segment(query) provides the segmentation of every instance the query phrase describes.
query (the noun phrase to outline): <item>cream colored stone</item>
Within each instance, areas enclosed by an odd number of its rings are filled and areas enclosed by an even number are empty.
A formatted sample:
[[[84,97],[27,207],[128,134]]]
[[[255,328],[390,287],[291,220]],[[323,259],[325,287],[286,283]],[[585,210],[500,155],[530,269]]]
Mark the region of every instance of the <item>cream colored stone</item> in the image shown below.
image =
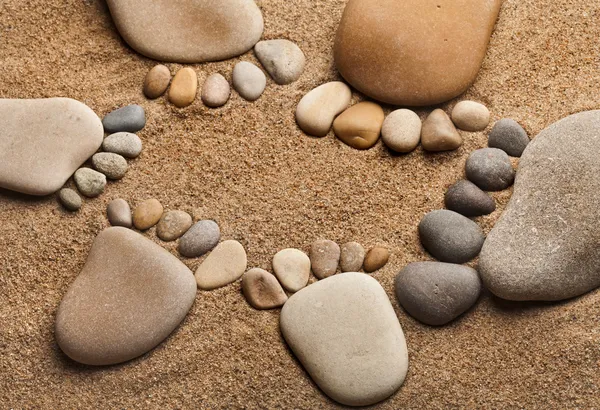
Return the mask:
[[[207,290],[211,290],[222,287],[235,281],[241,277],[246,269],[247,265],[247,258],[246,253],[242,245],[238,242],[234,240],[228,240],[219,244],[198,267],[195,274],[197,284],[200,289]]]
[[[345,83],[335,81],[324,84],[314,89],[305,95],[300,101],[296,110],[296,120],[300,128],[306,133],[313,136],[322,137],[328,133],[336,116],[347,108],[350,103],[351,97],[351,90]]]
[[[396,152],[405,153],[413,151],[418,145],[420,141],[422,125],[421,120],[415,112],[407,109],[399,109],[390,113],[384,120],[381,132],[383,142],[387,147]]]

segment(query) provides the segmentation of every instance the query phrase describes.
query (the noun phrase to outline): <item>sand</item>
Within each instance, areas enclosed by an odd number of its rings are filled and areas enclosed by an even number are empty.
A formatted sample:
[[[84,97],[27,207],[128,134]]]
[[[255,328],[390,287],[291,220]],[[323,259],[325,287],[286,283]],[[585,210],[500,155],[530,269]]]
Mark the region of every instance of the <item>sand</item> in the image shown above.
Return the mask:
[[[66,213],[54,197],[36,199],[0,190],[0,408],[313,408],[336,407],[311,381],[280,337],[277,311],[254,311],[244,300],[238,283],[210,292],[199,291],[195,304],[181,326],[166,341],[145,356],[119,366],[92,369],[72,362],[57,347],[53,333],[54,317],[62,296],[82,268],[95,235],[108,224],[105,213],[107,202],[120,196],[134,205],[155,196],[169,209],[183,209],[200,218],[214,218],[220,224],[224,239],[238,239],[246,247],[250,266],[270,269],[270,259],[280,248],[297,247],[307,251],[314,239],[355,240],[368,247],[381,243],[393,251],[388,265],[373,275],[389,294],[405,332],[411,357],[408,377],[400,391],[377,408],[600,408],[600,290],[560,304],[505,303],[486,294],[463,318],[443,328],[432,328],[415,322],[398,305],[393,295],[393,278],[409,262],[428,259],[417,239],[417,223],[427,211],[442,208],[445,189],[461,177],[468,153],[486,145],[486,133],[465,133],[465,146],[453,153],[393,155],[380,144],[366,152],[355,151],[329,135],[322,139],[308,138],[294,125],[294,109],[302,95],[323,82],[338,79],[332,59],[332,42],[345,1],[260,0],[266,23],[263,39],[285,37],[297,42],[307,55],[307,68],[298,83],[277,87],[270,79],[263,97],[251,104],[234,94],[224,109],[206,109],[199,101],[181,111],[163,100],[149,101],[142,96],[143,77],[155,62],[137,55],[119,38],[103,0],[5,0],[0,3],[0,98],[71,97],[85,102],[101,116],[122,105],[137,103],[145,107],[149,123],[140,134],[145,149],[123,180],[110,183],[101,198],[86,200],[80,213]],[[600,108],[600,2],[585,0],[506,0],[477,82],[460,99],[473,98],[488,105],[494,121],[504,117],[516,118],[532,136],[560,118],[579,111]],[[251,52],[235,60],[194,66],[202,78],[219,71],[230,79],[233,66],[239,60],[257,61]],[[495,194],[499,210],[478,220],[488,232],[510,199],[510,190]],[[160,243],[152,229],[145,234],[176,254],[175,245]],[[200,260],[184,260],[193,269]],[[450,110],[456,100],[442,106]],[[172,72],[181,66],[169,63]]]

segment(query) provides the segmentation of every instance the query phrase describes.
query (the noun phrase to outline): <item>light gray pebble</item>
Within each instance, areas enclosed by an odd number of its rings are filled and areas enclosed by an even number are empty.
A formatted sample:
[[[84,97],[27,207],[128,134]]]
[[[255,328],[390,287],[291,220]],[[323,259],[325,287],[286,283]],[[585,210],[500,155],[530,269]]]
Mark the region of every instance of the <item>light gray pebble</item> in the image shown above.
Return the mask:
[[[104,152],[96,153],[92,158],[92,164],[96,170],[104,174],[108,178],[112,180],[118,180],[124,177],[127,171],[128,167],[127,161],[120,155],[114,153]]]
[[[276,83],[282,85],[289,84],[297,80],[304,70],[306,59],[304,54],[300,48],[294,43],[285,39],[276,39],[272,40],[261,41],[256,44],[254,50],[257,57],[263,66]]]
[[[239,93],[241,97],[249,101],[255,101],[261,96],[265,89],[266,85],[266,77],[262,70],[250,62],[243,61],[235,65],[233,72],[232,79],[234,89]]]
[[[98,196],[103,193],[107,182],[105,175],[92,169],[84,167],[77,170],[74,175],[74,181],[80,193],[87,197],[93,198]]]
[[[68,188],[64,188],[60,190],[58,197],[60,201],[64,208],[70,211],[77,211],[81,208],[82,204],[82,200],[75,190]]]
[[[119,132],[110,135],[105,138],[102,144],[102,149],[107,152],[110,152],[121,155],[127,158],[135,158],[139,156],[142,150],[142,140],[135,134],[127,132]]]
[[[178,248],[181,255],[188,257],[196,257],[201,256],[211,250],[218,244],[220,237],[220,230],[216,222],[211,220],[201,220],[195,224],[180,238]]]

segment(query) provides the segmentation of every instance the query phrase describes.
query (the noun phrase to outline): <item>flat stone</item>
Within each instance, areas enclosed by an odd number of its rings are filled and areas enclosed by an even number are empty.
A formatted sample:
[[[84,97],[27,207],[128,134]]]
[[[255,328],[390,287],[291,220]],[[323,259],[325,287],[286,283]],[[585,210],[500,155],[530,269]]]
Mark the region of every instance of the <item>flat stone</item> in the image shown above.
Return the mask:
[[[400,109],[392,112],[386,117],[383,123],[381,132],[382,140],[387,147],[396,152],[405,153],[413,151],[419,144],[421,137],[422,123],[420,117],[413,111],[406,109]]]
[[[338,138],[351,147],[358,149],[368,149],[375,145],[379,138],[385,115],[382,108],[377,104],[370,102],[361,102],[344,111],[342,114],[337,117],[333,123],[333,128],[334,132]]]
[[[568,299],[585,293],[600,286],[600,230],[597,225],[600,220],[600,162],[597,157],[600,150],[600,111],[589,111],[569,116],[545,129],[530,143],[520,159],[513,195],[505,211],[488,236],[479,259],[479,270],[485,286],[494,294],[505,299],[520,301],[532,300],[553,301]]]
[[[147,74],[144,81],[143,91],[146,97],[150,99],[155,99],[163,95],[166,91],[168,87],[171,80],[171,74],[169,68],[164,65],[160,64],[153,67]]]
[[[275,276],[264,270],[259,268],[254,268],[246,272],[242,277],[242,290],[245,297],[249,304],[256,309],[263,310],[276,308],[284,305],[288,298]]]
[[[263,20],[261,12],[253,0],[222,0],[217,2],[209,0],[185,0],[174,2],[170,0],[154,0],[150,2],[143,0],[106,0],[118,31],[127,43],[139,53],[155,60],[182,63],[195,63],[224,60],[240,55],[251,49],[261,37],[263,30]]]
[[[329,131],[333,123],[335,117],[347,108],[351,100],[351,91],[349,87],[342,82],[335,81],[324,84],[312,90],[301,99],[296,110],[296,120],[298,125],[306,134],[318,137],[324,137]]]
[[[403,331],[385,291],[375,279],[362,273],[350,272],[333,276],[315,283],[291,296],[282,309],[280,317],[280,328],[283,336],[295,355],[321,390],[334,400],[344,405],[357,406],[371,405],[387,398],[397,391],[403,383],[408,369],[408,353]]]
[[[520,124],[513,120],[506,118],[496,122],[489,135],[488,147],[497,148],[503,150],[509,155],[515,157],[520,157],[530,141],[527,133]]]
[[[110,135],[105,138],[102,144],[102,149],[107,152],[115,153],[127,158],[135,158],[139,156],[142,150],[142,141],[136,134],[125,132],[119,132]]]
[[[338,72],[357,90],[376,100],[398,106],[431,106],[447,101],[461,94],[474,82],[486,53],[488,43],[500,9],[501,0],[491,0],[483,2],[476,0],[467,0],[441,3],[437,0],[350,0],[347,4],[340,22],[334,45],[334,57]]]
[[[364,268],[365,272],[370,273],[374,272],[380,269],[387,264],[390,254],[388,249],[380,246],[376,246],[369,250],[366,255],[364,261]]]
[[[197,222],[180,238],[178,248],[180,255],[187,257],[198,257],[203,255],[213,249],[218,243],[220,239],[220,229],[216,222],[211,220],[202,220]]]
[[[306,286],[308,282],[311,270],[311,262],[309,257],[303,252],[297,249],[289,248],[280,251],[276,253],[272,261],[272,266],[276,276],[285,289],[291,292],[296,292]]]
[[[127,162],[124,157],[118,154],[106,152],[101,152],[93,155],[92,160],[92,164],[96,170],[104,174],[108,178],[112,180],[118,180],[123,178],[127,172],[128,166]]]
[[[227,80],[220,73],[214,73],[209,76],[204,83],[201,96],[203,102],[207,107],[216,108],[225,105],[229,99],[230,95],[230,86]]]
[[[132,218],[134,227],[140,230],[146,230],[157,224],[162,216],[164,210],[162,204],[156,199],[148,199],[141,203],[134,209]]]
[[[471,182],[466,180],[460,180],[449,188],[445,196],[445,205],[448,209],[459,213],[468,217],[473,217],[485,215],[492,213],[496,208],[496,204],[493,198]]]
[[[129,228],[133,227],[132,213],[129,204],[124,199],[115,199],[110,202],[107,207],[107,216],[110,224],[114,226],[119,226]]]
[[[273,40],[260,41],[254,46],[254,51],[258,59],[265,69],[277,84],[284,85],[292,83],[299,79],[304,69],[306,60],[303,51],[294,43],[285,39],[275,39]]]
[[[198,80],[196,72],[191,67],[184,67],[177,72],[174,77],[168,95],[169,101],[177,107],[182,108],[186,107],[192,104],[196,97],[198,86]]]
[[[128,361],[149,351],[166,339],[184,318],[194,302],[196,294],[196,285],[191,271],[173,255],[136,232],[120,227],[112,227],[101,232],[95,240],[82,271],[68,289],[60,304],[56,317],[55,330],[56,341],[65,354],[75,361],[90,365],[109,365]]]
[[[105,175],[89,168],[84,167],[77,170],[74,175],[74,180],[78,190],[84,196],[91,198],[97,197],[103,193],[107,182]]]
[[[462,145],[463,141],[451,120],[445,112],[440,109],[436,109],[430,114],[422,124],[421,139],[421,146],[427,151],[431,151],[436,152],[453,150],[457,149]]]
[[[59,191],[58,198],[64,208],[72,212],[77,211],[81,208],[82,204],[82,200],[80,196],[72,189],[68,188],[64,188]]]
[[[472,101],[465,100],[458,103],[453,108],[451,116],[454,124],[461,130],[473,132],[484,130],[489,124],[490,120],[490,112],[483,104]]]
[[[252,63],[243,61],[236,64],[233,71],[232,80],[234,89],[239,93],[241,97],[249,101],[256,101],[262,94],[266,86],[266,77],[262,70]]]
[[[419,225],[418,229],[421,242],[426,250],[434,257],[440,261],[461,264],[469,261],[478,255],[485,239],[484,233],[476,223],[464,216],[455,212],[448,210],[437,210],[429,213],[423,218]]]
[[[312,244],[309,255],[312,271],[318,279],[323,279],[336,273],[339,263],[341,250],[338,244],[329,240],[317,240]]]
[[[115,110],[106,115],[102,121],[105,133],[129,132],[133,133],[143,129],[146,123],[145,112],[142,106],[132,104]]]
[[[103,136],[103,129],[100,119],[91,109],[82,103],[68,98],[51,98],[49,99],[0,99],[0,187],[27,194],[40,196],[52,194],[60,189],[73,174],[101,145]]]
[[[173,241],[179,238],[186,233],[188,229],[193,225],[192,217],[186,212],[178,210],[170,211],[163,214],[157,225],[156,233],[159,238],[164,241]]]
[[[362,245],[356,242],[349,242],[341,245],[340,266],[342,272],[358,272],[362,268],[365,255],[365,251]]]
[[[246,269],[247,265],[247,258],[246,253],[242,245],[238,242],[234,240],[226,240],[215,247],[205,260],[198,267],[195,274],[196,281],[199,288],[205,290],[211,290],[222,287],[235,281],[241,277]]]
[[[507,188],[512,185],[515,176],[515,172],[508,156],[504,151],[496,148],[482,148],[471,153],[466,162],[465,171],[467,178],[483,190],[490,191],[499,191]]]
[[[445,325],[455,319],[473,306],[479,297],[482,288],[480,279],[476,270],[466,266],[437,262],[417,262],[407,265],[395,278],[395,292],[400,305],[414,318],[428,325],[437,326]]]

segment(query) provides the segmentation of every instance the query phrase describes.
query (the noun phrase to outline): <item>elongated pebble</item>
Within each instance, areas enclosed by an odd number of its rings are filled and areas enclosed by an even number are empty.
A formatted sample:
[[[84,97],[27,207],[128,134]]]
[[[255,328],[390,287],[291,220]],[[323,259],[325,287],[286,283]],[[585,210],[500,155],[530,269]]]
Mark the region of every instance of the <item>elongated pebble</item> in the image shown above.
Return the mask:
[[[251,306],[259,310],[276,308],[284,305],[288,298],[275,276],[264,270],[257,267],[246,272],[242,277],[242,290],[246,299]]]
[[[107,152],[110,152],[121,155],[127,158],[135,158],[139,156],[142,150],[142,141],[136,134],[125,132],[118,132],[120,133],[115,133],[108,136],[103,140],[102,149]]]
[[[73,212],[79,210],[82,205],[82,200],[75,190],[68,188],[64,188],[59,191],[58,197],[61,203],[64,207],[66,209]]]
[[[290,248],[282,250],[275,254],[272,263],[273,269],[278,279],[285,289],[291,292],[296,292],[307,285],[311,269],[311,262],[309,257],[303,252],[297,249]]]
[[[205,105],[212,108],[216,108],[225,105],[229,99],[230,95],[230,86],[227,80],[220,73],[214,73],[209,76],[203,84],[201,96],[202,100]]]
[[[186,67],[179,70],[175,75],[172,81],[169,91],[169,101],[177,107],[182,108],[186,107],[192,104],[196,97],[198,85],[197,73],[191,67]]]
[[[133,226],[132,216],[131,209],[128,203],[124,199],[115,199],[110,202],[107,207],[107,215],[109,222],[112,226],[119,226],[129,228]]]
[[[325,136],[331,128],[335,117],[347,108],[351,100],[351,90],[345,83],[337,81],[324,84],[308,92],[300,101],[296,110],[296,120],[299,126],[306,134],[319,137]]]
[[[150,99],[155,99],[159,97],[165,93],[171,80],[171,74],[169,68],[164,65],[160,64],[153,67],[147,74],[144,81],[144,86],[143,90],[145,95]]]

